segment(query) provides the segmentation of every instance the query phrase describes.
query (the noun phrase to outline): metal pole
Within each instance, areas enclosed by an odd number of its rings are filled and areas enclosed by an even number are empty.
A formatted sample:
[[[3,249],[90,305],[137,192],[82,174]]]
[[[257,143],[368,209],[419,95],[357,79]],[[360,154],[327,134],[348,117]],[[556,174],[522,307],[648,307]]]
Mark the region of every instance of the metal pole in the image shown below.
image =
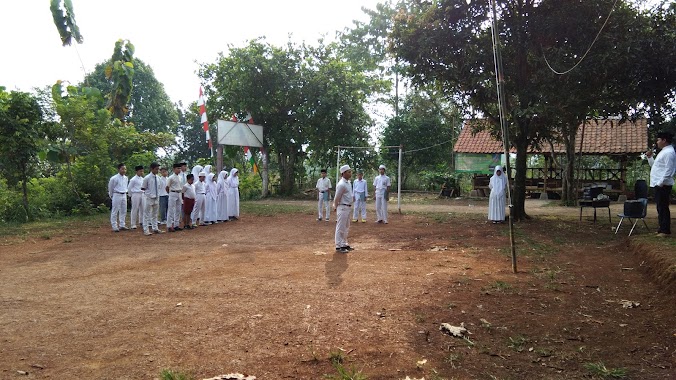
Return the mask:
[[[336,185],[335,185],[336,187],[340,179],[340,174],[339,170],[340,166],[340,146],[338,146],[337,149],[336,171]]]
[[[399,146],[398,168],[398,178],[397,182],[398,188],[398,210],[401,215],[401,179],[402,159],[402,155],[403,145]]]
[[[504,152],[506,160],[507,173],[511,172],[509,161],[509,150],[508,129],[506,125],[504,105],[504,91],[503,93],[504,78],[502,70],[502,63],[501,54],[499,48],[500,43],[497,28],[497,17],[495,0],[491,0],[492,14],[492,37],[497,88],[498,104]],[[512,211],[513,211],[512,197],[509,179],[509,174],[507,174],[507,190],[509,202],[510,214],[508,223],[509,228],[512,268],[513,273],[517,273],[517,265],[515,245],[513,217]]]

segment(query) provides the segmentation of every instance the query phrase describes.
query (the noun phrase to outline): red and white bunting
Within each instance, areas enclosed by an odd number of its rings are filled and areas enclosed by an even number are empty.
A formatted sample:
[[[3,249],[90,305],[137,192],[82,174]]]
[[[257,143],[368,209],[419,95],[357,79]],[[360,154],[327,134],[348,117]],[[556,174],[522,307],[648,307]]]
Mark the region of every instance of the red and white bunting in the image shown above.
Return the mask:
[[[202,125],[205,132],[206,138],[210,151],[211,156],[213,157],[213,147],[212,142],[209,131],[209,125],[206,112],[206,104],[204,99],[202,86],[199,90],[199,98],[198,103],[200,116]]]

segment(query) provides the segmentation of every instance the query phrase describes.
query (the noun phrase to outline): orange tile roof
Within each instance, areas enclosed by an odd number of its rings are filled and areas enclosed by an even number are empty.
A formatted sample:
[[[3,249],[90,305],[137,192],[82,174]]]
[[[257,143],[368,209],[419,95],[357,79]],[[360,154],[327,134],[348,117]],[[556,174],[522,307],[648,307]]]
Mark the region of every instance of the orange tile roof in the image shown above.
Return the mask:
[[[607,155],[638,154],[644,152],[648,149],[647,119],[639,119],[634,122],[604,119],[605,120],[590,120],[585,122],[584,129],[584,140],[582,134],[582,125],[580,125],[576,138],[576,152],[580,152],[580,144],[582,143],[582,153],[590,155]],[[481,122],[488,123],[484,120],[476,120],[472,121],[466,121],[453,150],[458,153],[492,154],[504,152],[501,141],[497,140],[487,130],[472,133],[472,125]],[[551,149],[548,143],[543,143],[541,149],[530,148],[532,153],[550,153]],[[565,152],[563,144],[554,143],[554,152],[561,153]],[[511,152],[516,152],[512,147]]]

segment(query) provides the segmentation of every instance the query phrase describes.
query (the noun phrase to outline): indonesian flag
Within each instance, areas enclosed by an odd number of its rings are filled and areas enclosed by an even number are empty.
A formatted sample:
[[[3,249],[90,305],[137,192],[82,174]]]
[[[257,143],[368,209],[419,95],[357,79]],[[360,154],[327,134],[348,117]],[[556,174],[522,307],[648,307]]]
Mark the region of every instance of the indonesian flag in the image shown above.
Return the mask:
[[[209,126],[206,112],[205,99],[204,101],[203,90],[200,86],[199,93],[199,98],[198,103],[201,122],[203,126],[211,155],[213,158],[213,147],[212,142],[209,131]]]
[[[244,149],[246,159],[249,161],[252,166],[253,170],[253,171],[255,174],[259,172],[258,171],[257,165],[250,149],[248,146],[246,146],[242,149]]]

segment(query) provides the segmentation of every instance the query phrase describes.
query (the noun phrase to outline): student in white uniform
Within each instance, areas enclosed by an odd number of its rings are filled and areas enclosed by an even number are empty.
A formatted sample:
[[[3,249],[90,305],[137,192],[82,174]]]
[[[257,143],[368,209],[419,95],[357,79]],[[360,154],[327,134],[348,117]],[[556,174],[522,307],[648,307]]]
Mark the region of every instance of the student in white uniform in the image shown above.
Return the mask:
[[[353,181],[353,195],[354,199],[353,207],[354,209],[352,222],[357,222],[360,215],[361,217],[361,222],[364,223],[366,222],[366,198],[368,197],[367,182],[363,177],[363,171],[359,170],[357,175],[357,179]]]
[[[217,220],[221,222],[226,222],[229,218],[227,210],[227,178],[228,174],[226,170],[223,170],[219,173],[217,185],[218,184],[217,216]]]
[[[159,197],[159,213],[158,224],[167,224],[168,200],[168,193],[166,189],[166,185],[168,177],[168,173],[167,168],[161,166],[160,171],[160,175],[157,180],[160,180]]]
[[[505,219],[506,193],[507,180],[501,166],[497,165],[494,170],[494,175],[490,178],[489,185],[490,190],[488,212],[488,220],[494,223],[503,223]]]
[[[351,169],[347,164],[340,167],[341,178],[337,185],[333,203],[333,208],[336,212],[336,216],[337,220],[335,232],[335,243],[336,251],[342,253],[346,253],[354,249],[348,245],[348,235],[351,217],[353,196],[352,187],[349,181],[351,177]]]
[[[161,182],[158,175],[159,169],[159,164],[154,162],[150,166],[150,173],[143,178],[142,189],[144,192],[144,235],[149,236],[155,233],[157,234],[165,232],[158,229],[159,203],[159,197]]]
[[[120,163],[117,167],[118,173],[110,178],[108,186],[108,194],[112,201],[111,210],[111,224],[113,232],[118,232],[121,230],[128,230],[125,223],[127,208],[128,179],[126,175],[126,167],[124,163]]]
[[[239,187],[238,169],[232,167],[229,178],[227,179],[228,183],[227,206],[229,218],[231,220],[235,220],[239,219],[240,212],[239,201],[239,192],[238,185]]]
[[[328,222],[330,215],[330,190],[332,186],[329,178],[327,178],[327,169],[321,169],[321,176],[318,180],[316,186],[318,193],[318,216],[317,220],[320,221],[323,219]]]
[[[671,235],[671,216],[669,206],[671,202],[671,194],[674,183],[674,175],[676,171],[676,154],[672,144],[673,138],[673,134],[666,132],[659,132],[657,136],[656,144],[660,151],[655,158],[652,157],[653,153],[651,150],[647,152],[648,162],[651,167],[650,174],[650,185],[654,190],[654,197],[656,205],[658,217],[658,227],[657,236],[664,237]]]
[[[202,171],[198,173],[199,180],[194,183],[194,187],[196,195],[195,205],[192,213],[191,218],[193,223],[193,227],[200,226],[205,226],[204,220],[205,212],[206,188],[205,177],[206,179],[206,173]]]
[[[218,188],[216,180],[214,173],[208,173],[205,181],[206,185],[205,213],[204,222],[209,225],[217,223],[217,208],[218,192]]]
[[[184,229],[189,230],[193,229],[194,227],[191,222],[191,217],[192,212],[194,208],[195,203],[196,195],[194,187],[194,176],[191,174],[187,174],[186,178],[187,182],[183,186],[183,212]],[[194,224],[197,221],[192,221]]]
[[[133,230],[137,228],[137,221],[143,226],[143,213],[144,209],[143,204],[143,192],[142,187],[144,170],[143,166],[140,165],[135,167],[136,175],[129,181],[128,188],[128,194],[131,198],[131,229]]]
[[[181,164],[173,164],[173,174],[167,179],[166,188],[168,195],[167,230],[169,232],[181,231],[180,224],[182,210],[182,196],[183,187],[181,177]]]
[[[386,165],[379,165],[379,175],[374,178],[373,186],[375,187],[376,215],[377,223],[388,223],[387,217],[388,219],[387,203],[389,199],[389,193],[391,185],[391,182],[389,177],[385,175]]]

